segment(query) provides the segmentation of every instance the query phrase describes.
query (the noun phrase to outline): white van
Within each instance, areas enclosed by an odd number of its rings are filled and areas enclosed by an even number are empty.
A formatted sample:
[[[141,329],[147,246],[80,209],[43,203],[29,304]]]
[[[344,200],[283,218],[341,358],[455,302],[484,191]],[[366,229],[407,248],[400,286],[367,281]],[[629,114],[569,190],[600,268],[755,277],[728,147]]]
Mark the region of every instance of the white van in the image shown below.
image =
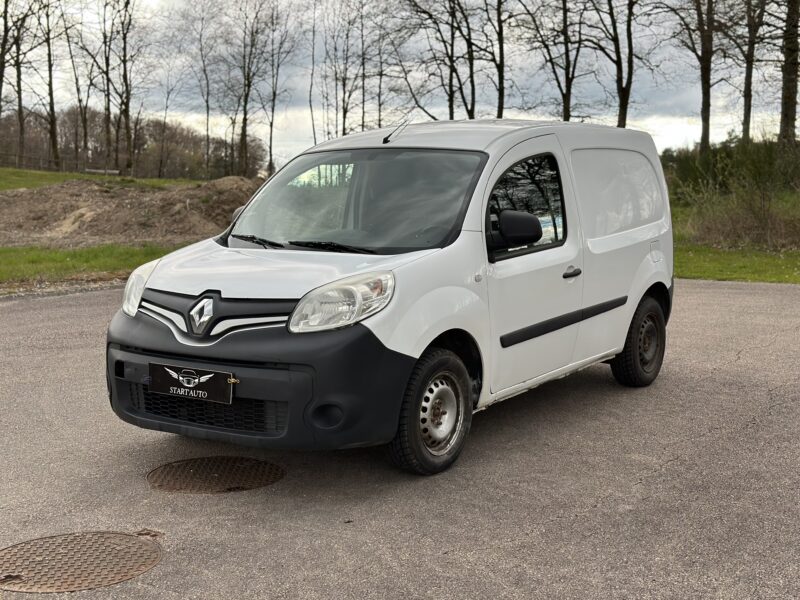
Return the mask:
[[[652,139],[644,133],[592,125],[503,120],[413,124],[401,130],[378,130],[323,143],[296,157],[260,189],[221,236],[191,245],[136,269],[125,288],[123,308],[109,325],[107,351],[107,374],[112,408],[122,419],[141,427],[255,446],[330,449],[385,444],[397,466],[425,475],[449,468],[464,446],[474,412],[597,362],[609,362],[616,380],[627,386],[648,386],[659,373],[665,349],[665,327],[672,303],[673,261],[671,218],[662,170]]]

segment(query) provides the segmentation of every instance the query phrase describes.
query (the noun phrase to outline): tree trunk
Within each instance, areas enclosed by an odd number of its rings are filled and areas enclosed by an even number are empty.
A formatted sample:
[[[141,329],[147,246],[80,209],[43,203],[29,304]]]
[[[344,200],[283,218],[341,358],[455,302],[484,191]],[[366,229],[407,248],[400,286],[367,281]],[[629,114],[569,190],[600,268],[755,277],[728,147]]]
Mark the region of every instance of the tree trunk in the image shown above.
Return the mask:
[[[268,144],[268,157],[267,174],[270,178],[275,172],[275,167],[273,151],[273,138],[275,114],[275,108],[277,101],[276,95],[273,88],[273,93],[272,93],[269,123]]]
[[[313,97],[313,91],[316,62],[316,54],[315,50],[316,40],[316,18],[317,0],[315,0],[313,4],[312,26],[311,35],[311,59],[309,83],[308,96],[308,100],[313,140],[314,145],[317,145],[317,137],[314,114]]]
[[[753,80],[755,56],[755,40],[749,40],[745,59],[745,71],[743,91],[743,106],[742,129],[742,141],[746,144],[750,142],[751,138],[752,102],[753,96]]]
[[[783,61],[781,69],[782,77],[781,110],[779,140],[784,143],[791,144],[796,143],[796,121],[798,90],[798,53],[800,49],[800,42],[798,38],[798,21],[800,17],[800,0],[786,0],[786,16],[783,34]]]
[[[570,121],[571,117],[572,83],[572,60],[570,44],[569,25],[568,19],[569,11],[567,0],[562,0],[561,6],[562,28],[562,40],[564,51],[564,90],[562,94],[562,120],[566,122]]]
[[[24,167],[25,139],[25,118],[22,94],[22,66],[21,41],[18,37],[15,43],[16,60],[15,61],[15,71],[17,94],[17,110],[18,132],[18,138],[16,164],[18,168]]]
[[[449,120],[454,120],[455,116],[455,18],[456,20],[455,8],[452,0],[449,0],[450,9],[449,13],[450,23],[450,35],[449,39],[450,45],[448,51],[450,55],[448,58],[448,88],[447,92],[448,100],[448,116]]]
[[[115,135],[114,158],[114,167],[117,171],[121,171],[120,166],[120,141],[121,119],[121,115],[117,114],[115,121]]]
[[[619,96],[618,118],[617,127],[624,128],[627,126],[627,122],[630,98],[630,87],[623,86],[618,92]]]
[[[205,162],[205,178],[210,180],[210,114],[211,110],[210,101],[210,83],[207,70],[204,66],[204,76],[206,84],[205,103]]]
[[[66,170],[70,170],[79,171],[80,155],[80,125],[81,121],[79,107],[74,116],[73,123],[73,155],[74,165],[73,169],[66,168]]]
[[[82,143],[81,156],[83,168],[85,170],[88,166],[88,150],[89,146],[88,131],[88,104],[80,107],[80,114],[82,133]]]
[[[365,2],[362,0],[359,7],[360,61],[360,81],[361,103],[361,131],[366,131],[366,48],[365,39],[364,16]],[[270,161],[271,159],[271,150],[270,152]],[[270,129],[270,137],[271,135],[271,127]]]
[[[705,59],[700,68],[701,84],[701,127],[700,154],[706,154],[710,149],[710,123],[711,101],[711,65]]]
[[[130,110],[130,97],[125,103],[125,110],[123,116],[123,120],[126,152],[125,169],[125,174],[130,175],[132,171],[133,163],[133,140]]]
[[[634,14],[637,4],[636,0],[628,0],[625,25],[626,63],[626,71],[623,78],[622,73],[620,73],[620,81],[624,81],[618,92],[619,97],[618,118],[617,126],[624,129],[627,125],[627,121],[632,90],[635,65],[634,36],[633,30]],[[613,10],[613,3],[609,0],[609,8]],[[620,67],[622,63],[622,57],[619,55]],[[619,48],[619,39],[617,42]]]
[[[104,84],[104,120],[105,146],[104,169],[108,170],[110,165],[112,148],[111,110],[111,96],[110,81],[108,75]]]
[[[341,109],[342,117],[341,135],[346,137],[347,133],[347,126],[346,124],[349,110],[349,103],[347,100],[347,87],[348,87],[346,75],[341,78],[342,98],[342,105]]]
[[[504,24],[502,12],[503,4],[503,0],[496,0],[497,38],[498,49],[497,70],[497,103],[496,118],[503,118],[505,103],[505,37]]]
[[[57,114],[55,106],[53,73],[54,67],[54,59],[52,49],[52,37],[50,32],[48,31],[45,43],[47,52],[47,77],[48,99],[48,131],[53,165],[56,170],[61,170],[60,152],[59,154]]]
[[[167,98],[161,124],[159,156],[157,175],[158,178],[162,178],[164,171],[165,153],[168,109],[169,95]]]
[[[700,28],[700,53],[699,62],[701,86],[701,135],[699,151],[703,155],[707,154],[710,149],[710,131],[712,63],[714,51],[714,30],[716,17],[715,6],[716,0],[706,0],[704,15],[705,26]],[[703,12],[702,7],[699,12]]]
[[[248,112],[249,104],[249,89],[246,89],[243,98],[241,127],[240,131],[238,159],[239,161],[239,175],[246,177],[248,174],[248,164],[249,160],[248,153],[248,122],[249,116]]]
[[[10,18],[10,0],[3,0],[2,26],[3,26],[0,39],[0,117],[2,117],[3,105],[3,89],[5,78],[5,74],[7,63],[7,55],[10,48],[11,35]]]

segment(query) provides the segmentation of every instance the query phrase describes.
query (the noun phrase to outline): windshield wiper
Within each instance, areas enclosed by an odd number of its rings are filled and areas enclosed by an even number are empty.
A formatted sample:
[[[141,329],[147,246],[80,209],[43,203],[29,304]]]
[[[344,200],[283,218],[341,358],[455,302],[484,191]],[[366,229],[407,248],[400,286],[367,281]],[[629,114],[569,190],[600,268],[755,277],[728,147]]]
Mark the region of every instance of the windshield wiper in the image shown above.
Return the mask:
[[[367,254],[376,254],[375,250],[363,247],[348,245],[333,241],[287,241],[289,245],[312,248],[331,251],[334,252]]]
[[[240,240],[257,244],[265,248],[283,248],[284,244],[270,240],[251,234],[233,234],[228,237],[231,237]]]

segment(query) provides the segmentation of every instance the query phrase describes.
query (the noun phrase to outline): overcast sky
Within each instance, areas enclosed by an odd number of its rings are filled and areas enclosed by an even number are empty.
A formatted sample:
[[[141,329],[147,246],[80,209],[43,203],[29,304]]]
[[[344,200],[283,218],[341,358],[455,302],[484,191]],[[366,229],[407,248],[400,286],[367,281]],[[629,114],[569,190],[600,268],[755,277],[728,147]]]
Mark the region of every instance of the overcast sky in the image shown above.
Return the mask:
[[[700,124],[699,118],[700,94],[697,71],[691,57],[671,44],[664,44],[653,61],[659,66],[654,74],[641,69],[636,73],[628,127],[648,131],[653,136],[659,149],[691,146],[700,139]],[[286,104],[279,112],[275,133],[276,161],[281,164],[313,144],[307,95],[308,79],[307,57],[300,57],[288,69],[287,87],[290,91]],[[524,52],[509,57],[510,74],[522,93],[514,93],[509,99],[505,116],[512,118],[555,119],[559,112],[552,102],[555,90],[544,72],[529,73],[530,65],[540,62]],[[774,69],[756,76],[753,123],[753,136],[773,133],[777,130],[779,79]],[[575,114],[588,116],[587,121],[616,124],[614,98],[607,98],[597,79],[611,81],[608,76],[588,74],[577,88]],[[711,132],[712,141],[724,140],[730,131],[739,132],[741,105],[738,91],[730,83],[721,83],[713,89]],[[204,124],[196,95],[188,86],[172,111],[172,117],[203,130]],[[480,116],[493,117],[493,88],[488,84],[481,96]],[[160,110],[160,96],[154,83],[146,106],[155,116]],[[161,7],[173,0],[141,0],[150,9]],[[214,134],[225,135],[225,119],[217,118],[214,123]],[[256,122],[252,129],[257,135],[266,136],[265,124]],[[428,120],[420,110],[411,115],[412,122]],[[584,58],[584,71],[592,74],[595,70],[589,59]],[[444,106],[425,106],[444,117]],[[535,107],[524,111],[517,108],[522,104]],[[69,82],[68,74],[64,73],[65,84]],[[736,72],[729,78],[735,82]]]
[[[654,77],[643,71],[634,85],[634,97],[628,122],[628,127],[645,131],[654,137],[658,149],[693,146],[699,139],[701,127],[699,118],[700,90],[696,71],[674,49],[670,67],[662,67]],[[307,74],[297,67],[290,79],[291,96],[277,121],[275,135],[276,155],[280,164],[314,144],[307,101]],[[720,84],[713,89],[711,132],[712,141],[723,141],[731,131],[738,133],[741,125],[739,92],[729,84]],[[777,129],[779,120],[776,96],[779,92],[764,81],[755,100],[752,130],[755,136],[774,133]],[[600,87],[592,82],[583,88],[579,94],[579,106],[575,113],[588,115],[587,121],[614,125],[616,121],[615,107],[604,101],[604,96]],[[534,75],[529,82],[529,88],[543,90],[538,97],[529,97],[527,101],[540,104],[538,108],[530,110],[507,109],[505,114],[507,118],[557,119],[558,110],[548,103],[548,92],[554,88],[542,75]],[[202,116],[187,114],[183,117],[202,128]],[[429,120],[419,110],[411,115],[412,123]],[[493,117],[493,107],[487,102],[481,116]],[[438,113],[443,119],[446,115],[442,105]],[[512,98],[511,105],[520,103],[518,98]],[[264,132],[264,126],[257,127],[256,131]],[[489,88],[487,95],[493,94],[495,90]]]

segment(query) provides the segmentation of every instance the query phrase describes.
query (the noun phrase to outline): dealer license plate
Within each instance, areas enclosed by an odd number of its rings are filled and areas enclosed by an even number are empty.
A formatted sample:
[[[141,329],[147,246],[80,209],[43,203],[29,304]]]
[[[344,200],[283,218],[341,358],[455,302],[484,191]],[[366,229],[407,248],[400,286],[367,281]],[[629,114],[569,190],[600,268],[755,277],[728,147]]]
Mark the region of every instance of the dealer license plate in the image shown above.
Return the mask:
[[[211,371],[194,368],[186,368],[178,366],[150,363],[149,368],[150,381],[148,391],[191,399],[227,404],[232,403],[233,374],[228,372]]]

